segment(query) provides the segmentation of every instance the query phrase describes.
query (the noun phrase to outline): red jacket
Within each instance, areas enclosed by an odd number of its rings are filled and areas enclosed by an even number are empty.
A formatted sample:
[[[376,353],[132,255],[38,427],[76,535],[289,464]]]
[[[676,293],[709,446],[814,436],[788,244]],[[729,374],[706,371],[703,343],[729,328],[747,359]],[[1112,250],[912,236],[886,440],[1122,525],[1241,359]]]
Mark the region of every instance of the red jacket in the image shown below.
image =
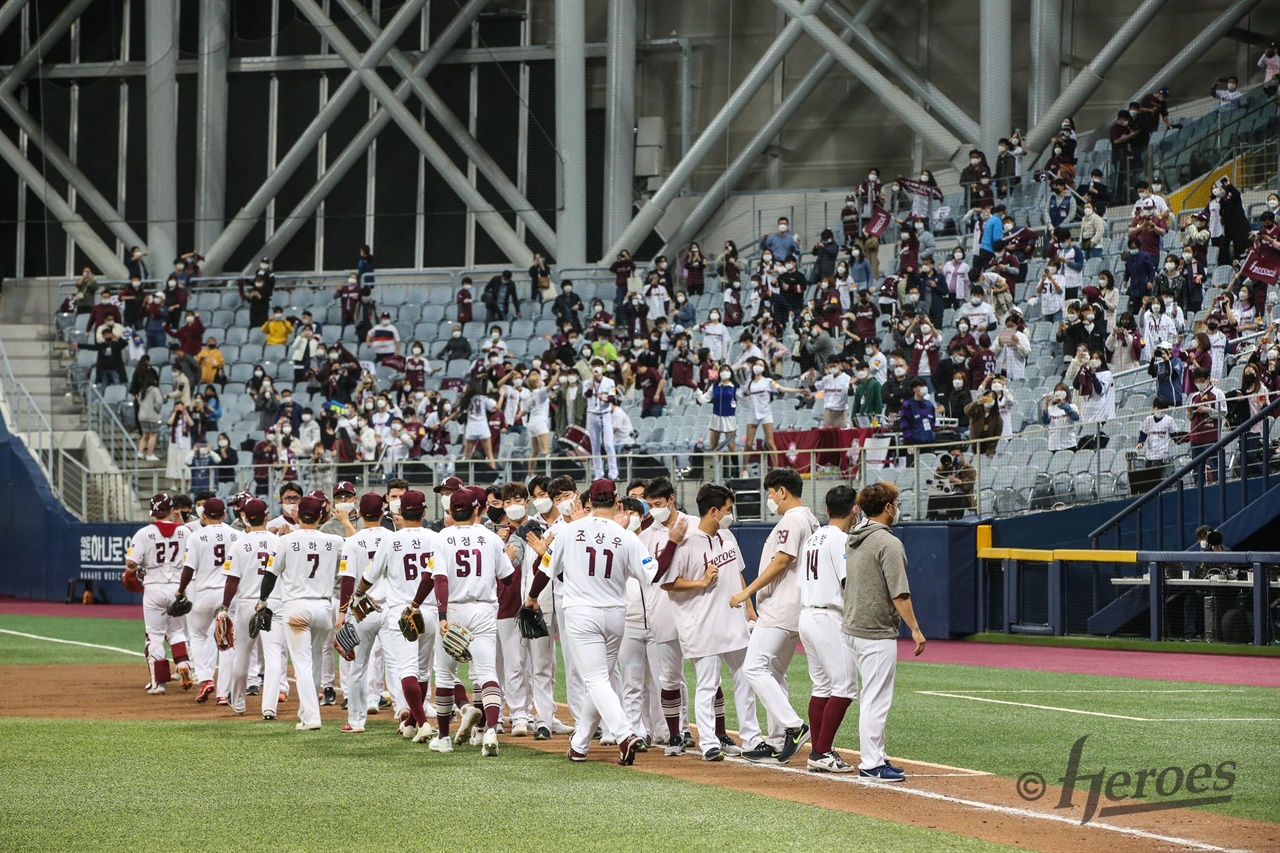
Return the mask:
[[[178,339],[183,352],[194,357],[200,352],[205,330],[203,323],[198,317],[191,322],[183,325],[175,332],[168,333]]]

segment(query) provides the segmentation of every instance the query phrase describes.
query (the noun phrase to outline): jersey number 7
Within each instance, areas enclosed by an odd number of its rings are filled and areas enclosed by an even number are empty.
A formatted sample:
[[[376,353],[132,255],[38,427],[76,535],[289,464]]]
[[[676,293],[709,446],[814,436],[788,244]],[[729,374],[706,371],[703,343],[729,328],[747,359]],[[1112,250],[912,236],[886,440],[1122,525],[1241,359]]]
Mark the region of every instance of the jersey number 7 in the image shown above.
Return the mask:
[[[320,558],[320,554],[312,554],[310,553],[305,555],[306,560],[311,564],[311,570],[307,578],[314,578],[318,569]]]

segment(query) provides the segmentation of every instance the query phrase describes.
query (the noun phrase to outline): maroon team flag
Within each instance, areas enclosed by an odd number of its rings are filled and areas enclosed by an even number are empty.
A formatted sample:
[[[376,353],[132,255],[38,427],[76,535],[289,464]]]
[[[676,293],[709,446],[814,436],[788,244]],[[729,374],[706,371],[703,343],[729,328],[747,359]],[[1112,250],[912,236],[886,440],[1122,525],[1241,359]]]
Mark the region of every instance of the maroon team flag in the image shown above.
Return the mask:
[[[865,235],[874,238],[879,238],[886,230],[891,220],[891,214],[881,206],[873,205],[871,214],[868,218],[863,230]]]
[[[1271,285],[1275,285],[1280,279],[1280,255],[1270,249],[1254,248],[1247,255],[1242,268],[1242,274],[1249,279]]]

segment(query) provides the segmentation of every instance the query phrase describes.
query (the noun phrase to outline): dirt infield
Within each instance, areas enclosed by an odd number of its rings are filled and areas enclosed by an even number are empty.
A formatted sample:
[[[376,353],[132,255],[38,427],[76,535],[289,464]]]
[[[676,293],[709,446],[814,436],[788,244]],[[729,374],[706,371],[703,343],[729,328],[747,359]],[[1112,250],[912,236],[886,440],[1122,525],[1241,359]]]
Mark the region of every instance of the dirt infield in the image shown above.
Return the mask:
[[[1082,796],[1074,809],[1053,810],[1059,792],[1053,789],[1040,800],[1028,804],[1017,795],[1013,780],[965,770],[899,759],[910,780],[896,787],[863,783],[848,777],[835,778],[808,774],[799,758],[787,767],[758,767],[734,760],[716,764],[703,763],[694,755],[668,759],[657,749],[639,757],[635,771],[652,773],[949,832],[1035,850],[1095,852],[1100,849],[1123,851],[1210,850],[1231,849],[1280,850],[1280,825],[1229,817],[1196,810],[1178,810],[1097,820],[1080,827]],[[251,697],[249,714],[238,716],[225,707],[195,704],[193,693],[184,692],[175,684],[166,696],[153,697],[143,694],[144,668],[139,663],[116,665],[0,666],[0,716],[144,721],[153,720],[194,722],[212,719],[240,719],[247,725],[262,724]],[[504,743],[551,753],[563,753],[567,746],[564,737],[545,742],[504,738]],[[298,706],[293,698],[280,705],[278,727],[293,724]],[[346,713],[335,707],[322,709],[324,719],[335,729]],[[590,760],[610,762],[616,754],[612,748],[596,746]],[[365,736],[381,737],[379,726]],[[856,753],[845,752],[847,760],[856,759]]]

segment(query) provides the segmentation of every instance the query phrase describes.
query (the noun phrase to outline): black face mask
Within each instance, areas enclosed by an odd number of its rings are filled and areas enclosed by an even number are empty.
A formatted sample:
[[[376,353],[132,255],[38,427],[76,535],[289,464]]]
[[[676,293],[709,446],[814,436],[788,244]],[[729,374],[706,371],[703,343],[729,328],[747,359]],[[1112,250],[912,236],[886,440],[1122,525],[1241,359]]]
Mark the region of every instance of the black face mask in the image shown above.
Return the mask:
[[[490,507],[486,509],[486,514],[489,520],[495,524],[499,523],[505,515],[505,510],[501,507]]]

